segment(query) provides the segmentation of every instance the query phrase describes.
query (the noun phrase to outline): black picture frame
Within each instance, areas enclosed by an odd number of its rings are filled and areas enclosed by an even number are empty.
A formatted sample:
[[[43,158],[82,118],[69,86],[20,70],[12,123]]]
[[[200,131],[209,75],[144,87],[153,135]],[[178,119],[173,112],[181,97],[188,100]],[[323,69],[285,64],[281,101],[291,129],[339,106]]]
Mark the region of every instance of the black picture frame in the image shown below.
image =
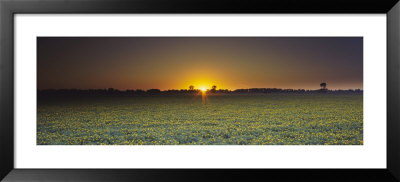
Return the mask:
[[[166,1],[162,0],[79,0],[0,0],[0,100],[0,179],[7,181],[225,181],[229,180],[254,181],[394,181],[400,181],[400,114],[399,110],[400,46],[400,3],[396,0],[304,0],[300,1],[286,0],[257,0],[243,1],[233,0],[229,1],[221,0],[170,0]],[[238,13],[242,14],[257,13],[362,13],[381,13],[387,15],[387,169],[381,169],[14,169],[14,15],[20,13],[166,13]]]

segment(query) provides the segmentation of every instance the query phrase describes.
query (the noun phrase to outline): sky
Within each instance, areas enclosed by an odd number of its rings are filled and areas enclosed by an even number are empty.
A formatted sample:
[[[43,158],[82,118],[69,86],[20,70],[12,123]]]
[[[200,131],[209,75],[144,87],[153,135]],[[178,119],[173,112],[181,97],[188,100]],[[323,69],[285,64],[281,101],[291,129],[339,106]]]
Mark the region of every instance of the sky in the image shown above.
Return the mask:
[[[38,89],[98,89],[113,88],[122,90],[131,89],[159,89],[163,90],[174,89],[188,89],[191,84],[197,89],[203,88],[210,89],[212,85],[216,85],[218,89],[265,88],[319,89],[320,82],[327,82],[327,89],[363,89],[363,37],[358,37],[37,37],[37,81]]]

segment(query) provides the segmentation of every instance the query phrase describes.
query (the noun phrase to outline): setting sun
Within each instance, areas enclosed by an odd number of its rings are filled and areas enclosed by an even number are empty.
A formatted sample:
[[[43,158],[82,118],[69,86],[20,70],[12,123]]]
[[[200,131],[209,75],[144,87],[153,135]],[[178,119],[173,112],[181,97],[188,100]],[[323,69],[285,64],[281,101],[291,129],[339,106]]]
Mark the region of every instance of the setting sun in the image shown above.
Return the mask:
[[[228,37],[224,36],[166,37],[155,36],[123,37],[36,37],[36,83],[34,87],[36,102],[34,111],[35,121],[31,123],[36,129],[30,133],[36,145],[125,145],[146,146],[208,145],[240,146],[283,145],[364,145],[365,133],[363,88],[364,78],[364,55],[365,39],[361,36],[325,36],[317,37],[311,36],[292,37],[238,36]],[[231,159],[226,162],[235,162],[235,158]]]

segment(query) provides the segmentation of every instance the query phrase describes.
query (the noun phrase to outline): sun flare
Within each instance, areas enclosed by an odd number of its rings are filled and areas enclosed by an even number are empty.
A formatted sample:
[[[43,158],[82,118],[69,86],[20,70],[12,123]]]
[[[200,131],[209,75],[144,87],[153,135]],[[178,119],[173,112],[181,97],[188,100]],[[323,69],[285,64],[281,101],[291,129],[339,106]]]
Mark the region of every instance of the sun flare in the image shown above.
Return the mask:
[[[199,89],[203,92],[205,92],[207,89],[203,87],[202,87]]]

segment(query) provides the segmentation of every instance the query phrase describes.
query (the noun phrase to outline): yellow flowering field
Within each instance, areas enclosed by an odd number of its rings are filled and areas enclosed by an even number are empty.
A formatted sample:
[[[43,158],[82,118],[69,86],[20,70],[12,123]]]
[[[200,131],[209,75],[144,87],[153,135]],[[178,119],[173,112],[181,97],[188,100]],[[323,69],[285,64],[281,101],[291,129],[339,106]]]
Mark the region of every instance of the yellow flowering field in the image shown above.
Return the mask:
[[[58,99],[38,102],[37,112],[37,145],[44,145],[363,145],[363,94],[271,94],[249,95],[222,95],[208,96],[204,102],[201,96],[191,96],[187,95],[175,96],[160,95],[156,96],[124,96]]]

